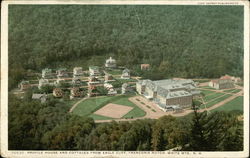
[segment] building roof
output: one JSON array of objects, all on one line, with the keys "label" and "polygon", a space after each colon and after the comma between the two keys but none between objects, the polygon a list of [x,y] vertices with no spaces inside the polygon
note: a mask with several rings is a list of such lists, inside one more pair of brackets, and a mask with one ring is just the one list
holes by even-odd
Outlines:
[{"label": "building roof", "polygon": [[150,66],[150,64],[141,64],[141,66],[146,67]]},{"label": "building roof", "polygon": [[39,84],[44,83],[49,83],[49,81],[50,80],[41,78],[39,81]]},{"label": "building roof", "polygon": [[89,66],[89,69],[98,70],[99,70],[99,67],[97,66]]},{"label": "building roof", "polygon": [[26,84],[29,84],[29,81],[21,81],[21,83],[19,83],[24,85]]},{"label": "building roof", "polygon": [[123,85],[122,83],[122,88],[127,88],[128,86],[127,82],[126,84],[125,82]]},{"label": "building roof", "polygon": [[51,73],[53,71],[50,69],[46,68],[42,70],[42,73]]},{"label": "building roof", "polygon": [[53,91],[62,91],[62,89],[60,88],[54,88]]},{"label": "building roof", "polygon": [[68,69],[64,68],[61,68],[57,69],[57,71],[66,71]]},{"label": "building roof", "polygon": [[[145,85],[151,90],[155,92],[157,92],[157,94],[168,99],[170,98],[174,98],[186,96],[191,96],[192,94],[186,90],[194,90],[195,88],[195,83],[191,80],[190,79],[184,80],[179,80],[167,79],[165,80],[160,80],[156,81],[146,80],[138,81],[138,84]],[[174,90],[176,91],[171,91]]]},{"label": "building roof", "polygon": [[108,57],[110,58],[106,60],[106,63],[116,63],[116,60],[111,57]]},{"label": "building roof", "polygon": [[192,96],[192,94],[191,93],[184,90],[180,90],[180,91],[169,92],[166,98],[168,99],[181,97],[188,96]]},{"label": "building roof", "polygon": [[122,73],[130,73],[130,70],[126,68],[127,69],[124,69]]},{"label": "building roof", "polygon": [[46,94],[33,94],[32,97],[32,99],[41,99],[42,97],[46,97]]},{"label": "building roof", "polygon": [[221,76],[220,79],[232,79],[232,76],[226,75],[225,76]]},{"label": "building roof", "polygon": [[232,81],[228,79],[218,79],[216,80],[211,80],[211,82],[221,84],[226,83],[230,83]]}]

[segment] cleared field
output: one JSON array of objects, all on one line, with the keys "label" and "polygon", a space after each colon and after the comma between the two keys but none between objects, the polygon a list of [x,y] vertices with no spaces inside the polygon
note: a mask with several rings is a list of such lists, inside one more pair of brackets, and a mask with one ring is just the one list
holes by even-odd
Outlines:
[{"label": "cleared field", "polygon": [[223,92],[233,93],[237,93],[241,91],[240,89],[230,89],[228,90],[224,90]]},{"label": "cleared field", "polygon": [[94,115],[95,114],[108,117],[113,118],[120,118],[126,114],[134,108],[132,107],[127,106],[111,103],[110,103],[106,105],[100,109],[96,111],[95,111]]},{"label": "cleared field", "polygon": [[113,103],[123,105],[129,106],[134,108],[132,109],[134,110],[132,110],[122,117],[123,118],[129,118],[142,117],[146,115],[146,112],[144,111],[133,103],[128,100],[129,97],[126,97],[122,98],[111,103]]},{"label": "cleared field", "polygon": [[121,118],[125,118],[129,117],[129,118],[133,117],[133,118],[137,117],[141,117],[145,115],[146,114],[145,111],[144,111],[134,104],[127,99],[132,96],[126,95],[122,95],[120,96],[107,96],[94,98],[90,98],[82,102],[73,110],[73,114],[79,115],[82,116],[89,116],[97,120],[111,119],[109,118],[111,117],[107,117],[93,114],[93,113],[106,105],[110,103],[123,105],[131,107],[133,107],[134,108]]},{"label": "cleared field", "polygon": [[215,93],[204,97],[204,101],[207,102],[211,100],[221,96],[225,94],[223,93]]},{"label": "cleared field", "polygon": [[202,93],[206,95],[204,96],[209,95],[213,93],[217,93],[216,92],[208,90],[201,90]]},{"label": "cleared field", "polygon": [[229,111],[238,110],[242,112],[243,112],[243,96],[240,96],[223,105],[213,110],[211,110],[212,112],[217,111]]},{"label": "cleared field", "polygon": [[81,99],[75,98],[77,99],[65,101],[61,101],[64,103],[70,108],[73,107],[71,106],[80,100]]},{"label": "cleared field", "polygon": [[237,93],[241,91],[240,89],[237,89],[231,92],[232,93]]},{"label": "cleared field", "polygon": [[229,89],[227,90],[222,91],[225,92],[231,92],[237,89]]},{"label": "cleared field", "polygon": [[95,114],[92,114],[88,116],[91,117],[95,120],[111,120],[114,119],[106,116],[103,116]]},{"label": "cleared field", "polygon": [[227,94],[223,96],[212,101],[207,103],[208,104],[202,105],[200,106],[200,110],[201,109],[205,108],[206,105],[207,108],[212,106],[222,101],[231,96],[233,95]]},{"label": "cleared field", "polygon": [[109,96],[111,97],[102,97],[94,98],[90,98],[82,102],[73,110],[73,114],[79,115],[81,116],[85,116],[89,115],[100,108],[107,104],[109,100],[113,98],[113,97]]},{"label": "cleared field", "polygon": [[198,88],[210,89],[216,89],[208,86],[203,86]]},{"label": "cleared field", "polygon": [[121,75],[122,74],[122,70],[107,70],[108,73],[112,75]]}]

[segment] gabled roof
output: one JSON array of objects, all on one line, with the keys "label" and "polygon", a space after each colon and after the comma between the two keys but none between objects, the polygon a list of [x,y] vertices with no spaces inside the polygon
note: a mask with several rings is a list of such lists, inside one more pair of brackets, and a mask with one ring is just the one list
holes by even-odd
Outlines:
[{"label": "gabled roof", "polygon": [[33,94],[32,97],[32,99],[41,99],[42,97],[46,97],[46,94]]},{"label": "gabled roof", "polygon": [[221,76],[220,79],[232,79],[232,76],[226,75],[225,76]]},{"label": "gabled roof", "polygon": [[130,73],[130,70],[126,68],[127,69],[124,69],[122,73]]},{"label": "gabled roof", "polygon": [[89,66],[89,69],[98,70],[99,70],[99,67],[97,66]]},{"label": "gabled roof", "polygon": [[117,61],[111,57],[108,57],[110,58],[106,60],[106,63],[115,63]]},{"label": "gabled roof", "polygon": [[169,92],[167,96],[167,99],[175,98],[187,96],[191,96],[193,95],[189,92],[182,90],[179,91]]}]

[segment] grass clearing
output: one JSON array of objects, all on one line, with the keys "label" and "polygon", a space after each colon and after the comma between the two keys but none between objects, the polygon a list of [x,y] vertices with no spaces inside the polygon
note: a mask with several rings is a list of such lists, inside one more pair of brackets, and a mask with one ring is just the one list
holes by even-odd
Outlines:
[{"label": "grass clearing", "polygon": [[121,75],[122,74],[122,70],[107,70],[108,73],[112,75]]},{"label": "grass clearing", "polygon": [[80,100],[80,98],[76,98],[71,100],[61,101],[64,103],[70,108],[76,103]]},{"label": "grass clearing", "polygon": [[228,89],[230,90],[225,90],[222,92],[233,93],[237,93],[241,91],[240,89]]},{"label": "grass clearing", "polygon": [[231,92],[233,93],[237,93],[241,91],[240,89],[235,89],[235,90]]},{"label": "grass clearing", "polygon": [[227,92],[231,93],[233,91],[237,89],[226,89],[228,90],[223,90],[223,92]]},{"label": "grass clearing", "polygon": [[238,96],[240,97],[237,97],[229,102],[215,109],[211,110],[211,112],[218,111],[231,111],[238,110],[242,112],[243,112],[243,96]]},{"label": "grass clearing", "polygon": [[117,104],[124,105],[128,106],[133,107],[133,110],[132,110],[122,117],[123,118],[131,118],[142,117],[146,115],[146,112],[144,111],[136,105],[128,100],[129,97],[132,97],[130,96],[125,96],[125,97],[120,99],[113,102],[111,103]]},{"label": "grass clearing", "polygon": [[207,103],[208,104],[202,105],[200,106],[200,110],[201,109],[205,108],[206,105],[207,108],[212,106],[226,99],[231,96],[233,95],[227,94],[223,96],[212,101]]},{"label": "grass clearing", "polygon": [[201,90],[201,91],[205,96],[208,95],[213,94],[211,93],[216,93],[216,92],[208,90]]},{"label": "grass clearing", "polygon": [[74,109],[73,114],[79,115],[82,116],[89,116],[93,118],[94,119],[99,119],[103,120],[104,119],[109,119],[109,117],[102,116],[94,114],[92,113],[94,112],[101,108],[109,103],[119,104],[121,105],[133,107],[133,110],[132,110],[122,117],[123,118],[129,118],[134,117],[132,118],[141,117],[143,116],[147,113],[141,109],[133,103],[128,100],[129,97],[131,97],[131,95],[122,95],[118,96],[106,96],[94,98],[90,98],[82,102]]},{"label": "grass clearing", "polygon": [[226,93],[215,93],[204,97],[204,101],[207,102],[211,100],[221,96],[225,94]]},{"label": "grass clearing", "polygon": [[89,117],[93,118],[95,120],[111,120],[114,119],[106,116],[103,116],[95,114],[90,114]]},{"label": "grass clearing", "polygon": [[208,86],[202,86],[198,88],[210,89],[214,90],[216,89]]},{"label": "grass clearing", "polygon": [[107,104],[107,102],[111,99],[113,98],[110,96],[108,97],[102,97],[94,98],[90,98],[86,100],[85,100],[78,105],[73,111],[73,115],[74,114],[82,116],[86,116],[90,114],[100,108]]}]

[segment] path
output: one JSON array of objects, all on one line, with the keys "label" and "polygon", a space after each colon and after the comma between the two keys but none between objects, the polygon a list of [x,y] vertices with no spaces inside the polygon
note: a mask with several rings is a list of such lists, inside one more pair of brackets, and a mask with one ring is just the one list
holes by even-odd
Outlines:
[{"label": "path", "polygon": [[71,113],[74,109],[75,108],[76,108],[78,104],[79,104],[83,101],[89,98],[90,97],[85,97],[83,98],[77,102],[70,108],[69,112]]}]

